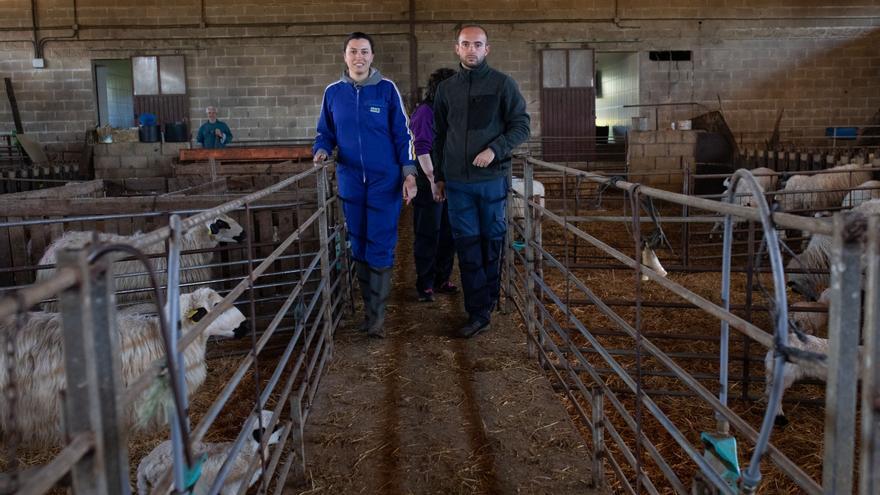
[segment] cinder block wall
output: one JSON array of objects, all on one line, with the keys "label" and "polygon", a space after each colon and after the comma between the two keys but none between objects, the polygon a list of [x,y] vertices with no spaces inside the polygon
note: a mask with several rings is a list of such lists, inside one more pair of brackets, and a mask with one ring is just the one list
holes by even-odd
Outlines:
[{"label": "cinder block wall", "polygon": [[[811,0],[710,2],[694,0],[674,0],[660,4],[644,0],[604,2],[585,0],[487,0],[479,3],[442,0],[415,0],[415,45],[410,41],[409,0],[360,1],[272,0],[217,1],[183,2],[168,0],[79,0],[75,14],[71,0],[36,1],[40,32],[46,69],[31,68],[34,53],[29,0],[0,1],[0,75],[12,78],[25,129],[56,153],[78,152],[85,131],[98,121],[91,60],[153,54],[184,54],[193,130],[204,120],[204,106],[219,105],[221,118],[229,122],[238,141],[311,138],[323,90],[343,69],[341,42],[345,33],[360,29],[376,35],[376,66],[394,80],[409,101],[413,76],[421,87],[432,69],[455,65],[452,34],[459,21],[485,22],[490,33],[490,63],[514,76],[522,88],[533,116],[533,135],[540,135],[539,50],[546,48],[592,48],[598,51],[624,51],[640,53],[640,103],[695,102],[703,106],[666,108],[657,116],[660,123],[683,118],[721,105],[737,138],[749,143],[767,140],[778,112],[784,109],[783,129],[793,137],[792,126],[804,135],[818,135],[826,125],[862,125],[880,106],[880,8],[876,1],[844,0],[824,7]],[[693,50],[692,62],[653,62],[648,59],[649,50]],[[13,120],[5,93],[0,98],[0,131],[13,130]],[[410,47],[417,46],[417,75],[410,70]]]},{"label": "cinder block wall", "polygon": [[662,130],[658,131],[629,131],[628,157],[629,173],[628,180],[675,192],[683,192],[684,169],[695,174],[696,168],[695,151],[698,133],[703,131]]}]

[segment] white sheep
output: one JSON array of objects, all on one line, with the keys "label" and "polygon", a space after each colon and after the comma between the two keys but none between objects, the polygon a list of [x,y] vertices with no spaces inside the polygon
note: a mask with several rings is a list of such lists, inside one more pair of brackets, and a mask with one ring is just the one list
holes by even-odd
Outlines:
[{"label": "white sheep", "polygon": [[873,199],[880,199],[880,181],[874,180],[870,180],[859,185],[858,188],[852,190],[845,196],[841,204],[842,208],[853,208]]},{"label": "white sheep", "polygon": [[825,289],[816,302],[801,302],[795,303],[789,306],[789,313],[794,324],[804,333],[817,336],[821,334],[827,334],[828,318],[828,310],[830,303],[830,289]]},{"label": "white sheep", "polygon": [[[212,249],[222,242],[238,243],[244,239],[243,229],[233,218],[223,215],[218,217],[203,227],[193,228],[181,237],[181,251]],[[117,293],[117,303],[145,300],[153,296],[145,290],[151,287],[143,265],[137,259],[113,263],[115,289],[126,293]],[[190,268],[209,264],[213,256],[213,251],[181,255],[180,260],[180,284],[195,284],[211,280],[210,268]],[[39,261],[38,265],[55,265],[57,261],[57,253],[63,249],[81,249],[92,242],[94,233],[89,231],[69,231],[51,243]],[[103,233],[99,233],[98,237],[101,242],[131,244],[144,234],[136,234],[131,236]],[[167,278],[165,273],[167,262],[165,257],[151,258],[151,263],[156,271],[159,283],[164,285]],[[164,243],[155,243],[144,249],[146,255],[165,254]],[[55,274],[55,267],[38,270],[36,276],[37,283],[48,279]],[[57,311],[57,302],[44,302],[43,309],[47,311]]]},{"label": "white sheep", "polygon": [[[525,184],[524,179],[513,176],[511,184],[511,189],[518,194],[513,195],[513,202],[511,206],[511,218],[514,220],[520,220],[525,218],[526,205],[525,200]],[[532,184],[532,191],[533,197],[529,199],[543,207],[545,204],[545,189],[543,184],[539,181],[533,179]]]},{"label": "white sheep", "polygon": [[822,210],[838,206],[850,190],[867,181],[871,180],[872,170],[861,170],[866,166],[857,164],[850,164],[831,168],[824,173],[807,176],[803,175],[796,175],[791,177],[786,181],[783,191],[776,195],[776,200],[781,206],[783,211],[789,212]]},{"label": "white sheep", "polygon": [[[254,420],[251,434],[234,459],[219,493],[223,495],[238,494],[250,465],[259,452],[261,439],[264,434],[265,427],[271,419],[273,411],[263,410],[261,416],[264,427],[261,429],[258,422]],[[159,445],[140,461],[137,471],[137,491],[139,495],[149,495],[173,467],[173,457],[171,441],[165,441]],[[192,454],[197,457],[204,455],[207,457],[201,467],[201,475],[190,493],[197,495],[206,494],[216,479],[233,446],[233,441],[222,443],[197,443],[192,446]],[[264,455],[268,455],[268,446],[278,443],[281,431],[277,430],[267,439]],[[249,488],[262,476],[262,466],[258,466],[253,476],[247,482]]]},{"label": "white sheep", "polygon": [[[62,400],[60,395],[67,387],[64,363],[61,318],[60,313],[30,312],[23,328],[17,331],[14,317],[0,322],[0,332],[14,332],[16,343],[15,367],[18,396],[16,412],[18,430],[24,442],[39,446],[59,443],[61,439]],[[127,387],[149,368],[152,362],[165,356],[165,347],[161,337],[158,317],[139,314],[130,314],[122,311],[117,314],[116,328],[121,368],[121,386]],[[220,315],[184,350],[187,390],[191,396],[204,382],[206,377],[205,354],[208,336],[241,337],[247,330],[246,319],[238,309],[232,307]],[[223,299],[217,292],[209,288],[201,288],[194,292],[180,295],[181,332],[186,333]],[[0,353],[0,390],[5,390],[8,381],[6,353]],[[0,419],[3,431],[10,431],[11,424],[7,424],[7,401],[0,401]],[[126,428],[135,426],[134,410],[122,413]],[[148,427],[158,426],[154,420]]]},{"label": "white sheep", "polygon": [[[778,175],[776,171],[765,167],[759,167],[751,171],[761,192],[770,191],[775,190],[778,180]],[[757,207],[758,203],[743,180],[739,180],[735,192],[735,204],[750,207]],[[723,184],[726,189],[723,198],[726,199],[729,192],[731,179],[729,177],[724,180]]]},{"label": "white sheep", "polygon": [[[764,167],[760,167],[750,171],[756,180],[760,192],[770,191],[775,190],[778,180],[778,174],[774,170]],[[733,203],[742,206],[757,208],[759,203],[752,194],[750,189],[743,180],[739,180],[736,186]],[[731,179],[729,176],[723,183],[725,190],[721,198],[726,203],[730,189]],[[710,237],[723,229],[723,221],[719,221],[714,224],[710,232]],[[734,215],[731,217],[733,229],[746,220]]]},{"label": "white sheep", "polygon": [[[805,360],[796,362],[786,362],[784,366],[782,392],[776,405],[775,425],[783,426],[789,423],[782,408],[782,395],[795,383],[802,380],[811,378],[823,381],[827,381],[828,368],[826,363],[822,362]],[[788,332],[788,346],[797,349],[827,356],[830,348],[828,339],[806,334],[804,343],[794,333]],[[766,354],[764,359],[766,380],[765,393],[765,399],[769,402],[770,394],[773,384],[774,352],[771,348]],[[862,363],[862,349],[860,345],[858,363]],[[861,373],[862,366],[858,366],[858,372]]]},{"label": "white sheep", "polygon": [[[807,246],[802,253],[791,259],[787,265],[787,270],[798,269],[805,269],[811,273],[787,273],[788,280],[787,285],[796,292],[812,299],[816,299],[820,289],[827,286],[829,281],[830,255],[833,242],[831,236],[817,235],[812,235]],[[865,215],[880,214],[880,199],[864,202],[851,211],[861,213]]]}]

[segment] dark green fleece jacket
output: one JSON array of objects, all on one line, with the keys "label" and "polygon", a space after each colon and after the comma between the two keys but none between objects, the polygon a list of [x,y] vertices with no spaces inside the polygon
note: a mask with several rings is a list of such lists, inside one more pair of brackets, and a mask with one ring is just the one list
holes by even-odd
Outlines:
[{"label": "dark green fleece jacket", "polygon": [[[484,61],[479,67],[470,70],[463,68],[454,76],[439,84],[433,105],[435,134],[432,159],[435,166],[435,177],[437,181],[479,182],[507,175],[513,149],[530,137],[530,118],[526,110],[526,104],[514,80],[507,75],[492,68]],[[473,166],[474,157],[487,148],[491,148],[496,155],[493,161],[486,169]]]}]

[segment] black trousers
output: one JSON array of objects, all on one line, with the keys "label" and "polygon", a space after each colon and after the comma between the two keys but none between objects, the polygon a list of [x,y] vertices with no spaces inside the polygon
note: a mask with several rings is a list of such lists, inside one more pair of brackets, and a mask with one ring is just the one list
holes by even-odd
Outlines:
[{"label": "black trousers", "polygon": [[448,208],[446,202],[440,203],[433,202],[429,189],[426,193],[420,188],[413,204],[413,225],[415,237],[413,248],[417,275],[416,286],[417,290],[421,292],[438,287],[449,280],[453,266],[455,251],[454,243],[448,217]]}]

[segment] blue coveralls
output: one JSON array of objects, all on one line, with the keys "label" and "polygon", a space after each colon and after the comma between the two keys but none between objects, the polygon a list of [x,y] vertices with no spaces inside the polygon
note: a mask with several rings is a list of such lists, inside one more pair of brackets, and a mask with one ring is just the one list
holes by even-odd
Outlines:
[{"label": "blue coveralls", "polygon": [[371,68],[371,76],[357,84],[344,73],[342,78],[325,89],[313,152],[322,150],[330,154],[334,147],[338,147],[337,168],[338,185],[350,239],[353,259],[375,268],[388,268],[393,265],[402,197],[402,176],[416,173],[414,147],[402,99],[394,83],[382,77],[378,70]]}]

